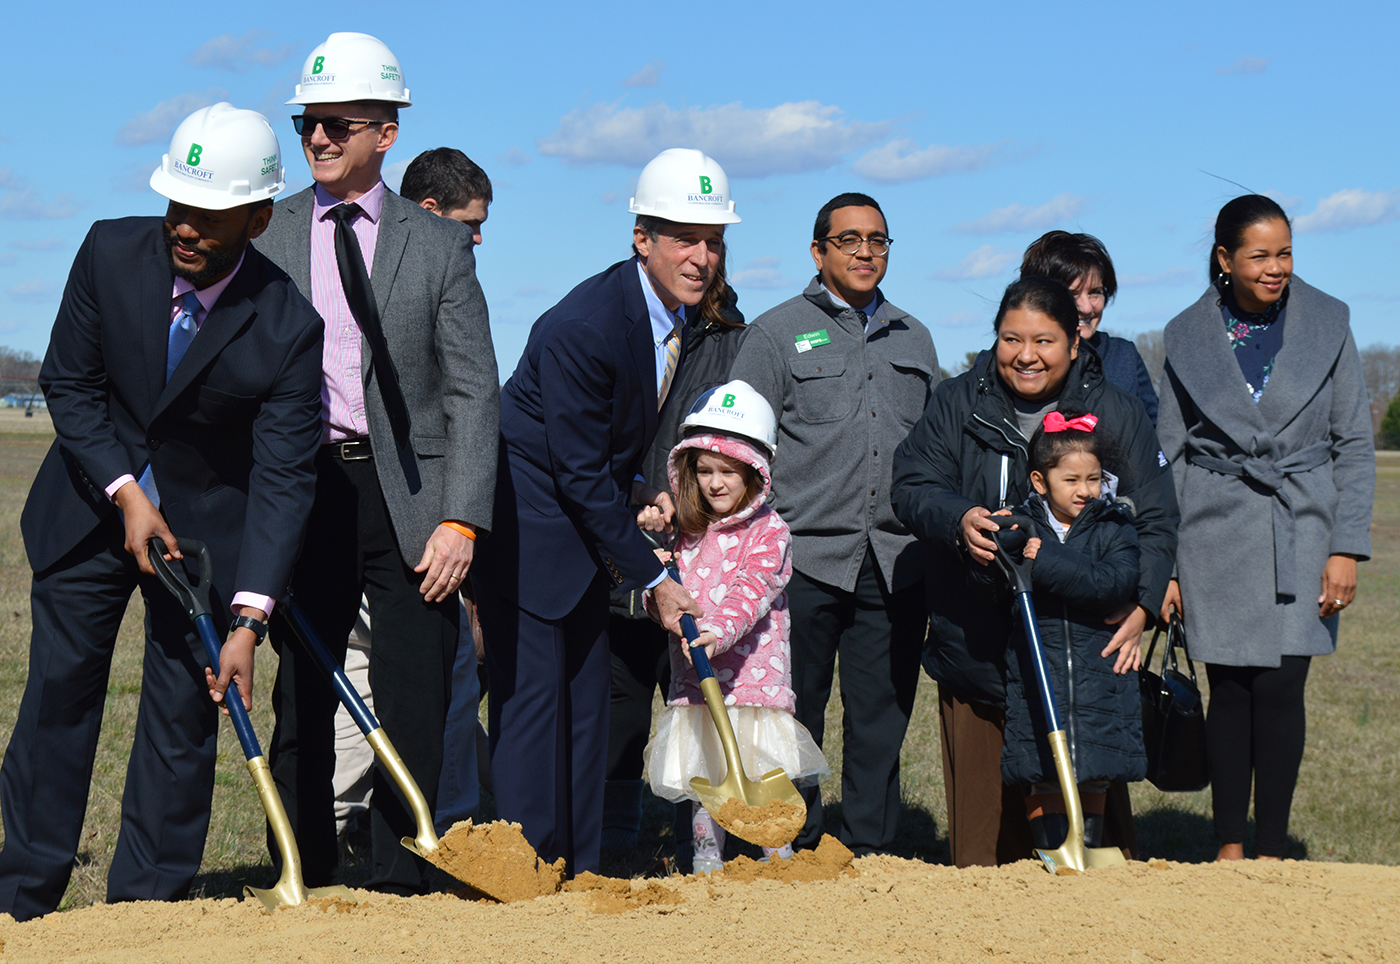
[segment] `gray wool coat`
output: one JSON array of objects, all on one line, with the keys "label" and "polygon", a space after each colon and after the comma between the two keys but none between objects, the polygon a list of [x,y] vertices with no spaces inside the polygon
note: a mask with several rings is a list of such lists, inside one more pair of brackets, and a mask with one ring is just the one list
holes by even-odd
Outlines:
[{"label": "gray wool coat", "polygon": [[[411,421],[409,444],[397,446],[371,365],[371,350],[361,336],[361,368],[367,421],[375,455],[374,463],[402,556],[409,566],[417,565],[434,530],[443,520],[459,520],[489,531],[492,522],[499,423],[499,383],[485,300],[476,277],[470,233],[458,222],[436,216],[386,189],[370,282]],[[291,277],[307,299],[311,301],[310,236],[314,187],[277,202],[269,228],[253,244]]]},{"label": "gray wool coat", "polygon": [[1311,656],[1334,652],[1339,618],[1319,619],[1317,602],[1324,566],[1330,554],[1370,555],[1370,526],[1375,482],[1375,457],[1368,402],[1346,304],[1292,277],[1282,345],[1258,405],[1253,402],[1229,342],[1214,287],[1166,326],[1166,361],[1157,434],[1171,463],[1182,516],[1177,561],[1192,656],[1212,664],[1277,668],[1283,655]]}]

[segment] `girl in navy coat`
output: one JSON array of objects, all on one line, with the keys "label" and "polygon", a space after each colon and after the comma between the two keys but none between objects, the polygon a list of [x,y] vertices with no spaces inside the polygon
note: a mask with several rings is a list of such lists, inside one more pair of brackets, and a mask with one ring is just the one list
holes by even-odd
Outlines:
[{"label": "girl in navy coat", "polygon": [[[1035,521],[1037,531],[1024,552],[1033,561],[1032,580],[1038,625],[1085,812],[1086,845],[1098,846],[1108,783],[1142,780],[1147,761],[1142,743],[1137,671],[1114,672],[1115,654],[1105,653],[1114,628],[1103,620],[1133,598],[1139,579],[1139,546],[1128,503],[1113,501],[1118,479],[1104,469],[1113,449],[1091,413],[1070,417],[1051,411],[1031,439],[1029,458],[1033,493],[1021,510]],[[1007,786],[1028,786],[1026,805],[1035,847],[1046,850],[1060,846],[1066,834],[1064,803],[1043,726],[1044,716],[1023,631],[1014,632],[1008,660],[1006,722],[1001,769]]]}]

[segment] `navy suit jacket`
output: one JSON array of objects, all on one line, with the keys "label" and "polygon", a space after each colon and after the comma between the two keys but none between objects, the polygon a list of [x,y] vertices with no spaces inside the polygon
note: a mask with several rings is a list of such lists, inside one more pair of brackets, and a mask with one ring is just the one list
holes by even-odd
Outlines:
[{"label": "navy suit jacket", "polygon": [[601,569],[618,589],[628,590],[647,585],[662,568],[636,524],[630,501],[631,484],[658,429],[655,343],[635,259],[628,259],[581,283],[535,322],[519,365],[501,392],[501,435],[493,532],[479,547],[472,574],[541,619],[559,619],[573,610]]},{"label": "navy suit jacket", "polygon": [[207,316],[168,384],[165,373],[173,275],[158,216],[95,222],[75,258],[39,377],[58,436],[40,469],[22,513],[21,526],[30,563],[35,572],[50,568],[116,511],[103,489],[122,474],[138,476],[149,460],[172,533],[208,542],[213,554],[218,602],[227,606],[235,589],[281,598],[288,583],[314,494],[314,458],[321,432],[322,321],[284,273],[249,245],[240,269]]}]

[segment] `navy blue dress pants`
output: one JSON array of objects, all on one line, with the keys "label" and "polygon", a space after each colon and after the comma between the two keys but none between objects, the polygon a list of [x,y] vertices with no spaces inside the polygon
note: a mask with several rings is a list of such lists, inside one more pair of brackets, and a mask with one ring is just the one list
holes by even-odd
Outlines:
[{"label": "navy blue dress pants", "polygon": [[487,658],[489,682],[489,738],[493,792],[499,817],[522,824],[525,838],[548,863],[563,856],[570,874],[599,870],[604,786],[608,746],[610,685],[610,658],[607,633],[608,585],[600,573],[571,612],[556,621],[539,618],[495,591],[485,580],[474,581]]},{"label": "navy blue dress pants", "polygon": [[[124,529],[115,513],[53,567],[34,575],[31,592],[32,630],[28,677],[17,720],[0,771],[0,807],[6,836],[0,855],[0,911],[23,921],[57,909],[69,881],[83,825],[116,636],[132,593],[139,586],[146,600],[146,637],[139,708],[122,801],[120,830],[108,878],[107,901],[184,899],[199,868],[210,817],[219,715],[203,679],[207,659],[190,620],[155,578],[141,574],[134,558],[123,549]],[[231,574],[215,574],[214,609],[227,612],[227,596],[218,589]]]}]

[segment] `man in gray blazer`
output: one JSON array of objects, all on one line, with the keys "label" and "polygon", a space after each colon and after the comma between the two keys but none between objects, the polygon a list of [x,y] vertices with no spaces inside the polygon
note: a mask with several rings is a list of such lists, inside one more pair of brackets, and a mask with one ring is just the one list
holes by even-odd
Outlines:
[{"label": "man in gray blazer", "polygon": [[[484,298],[475,278],[471,230],[448,218],[438,218],[386,189],[380,174],[385,154],[396,142],[398,109],[410,103],[394,54],[381,42],[364,34],[336,33],[310,53],[293,103],[303,108],[293,119],[316,185],[280,203],[258,247],[290,275],[326,321],[326,345],[323,358],[323,444],[317,459],[317,491],[303,551],[293,578],[293,593],[324,641],[341,659],[364,592],[376,627],[370,674],[378,716],[432,806],[436,795],[450,673],[458,637],[457,591],[472,561],[474,539],[491,525],[499,412],[498,378]],[[273,773],[293,823],[309,886],[334,882],[338,860],[332,791],[334,693],[308,656],[296,644],[284,646],[273,698],[277,719],[270,755]],[[385,774],[376,769],[371,811],[373,870],[367,887],[400,894],[422,892],[426,865],[399,845],[400,838],[414,833],[414,823]]]}]

